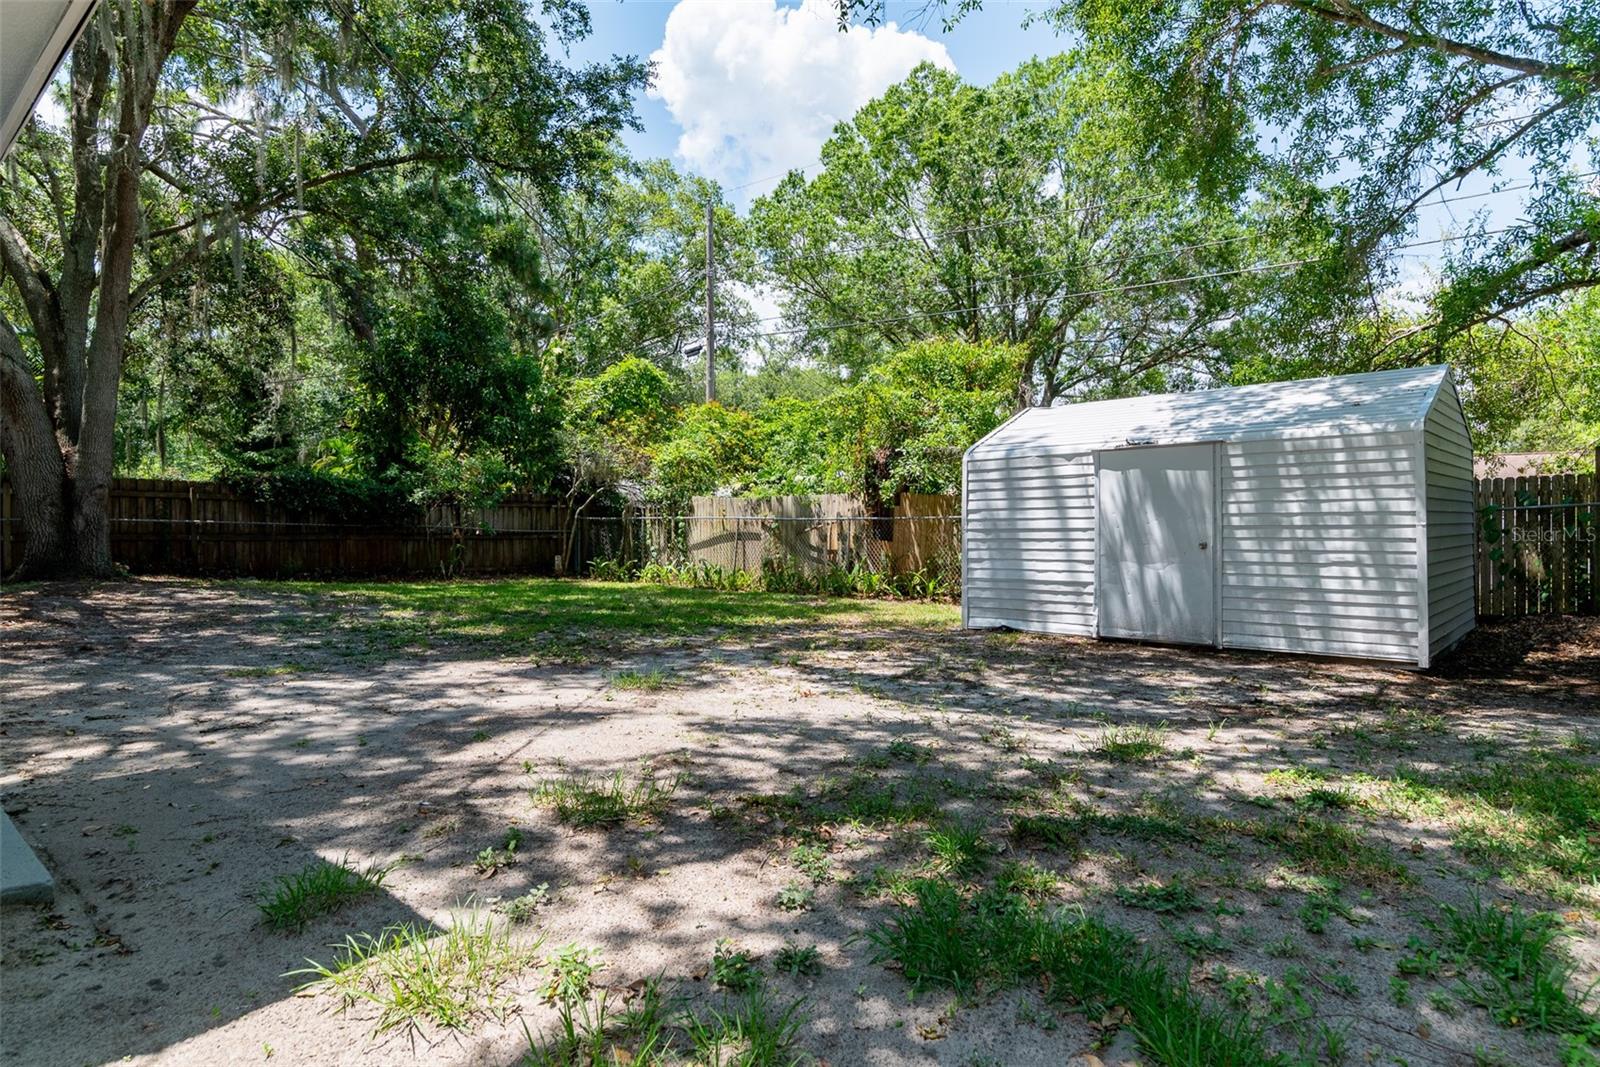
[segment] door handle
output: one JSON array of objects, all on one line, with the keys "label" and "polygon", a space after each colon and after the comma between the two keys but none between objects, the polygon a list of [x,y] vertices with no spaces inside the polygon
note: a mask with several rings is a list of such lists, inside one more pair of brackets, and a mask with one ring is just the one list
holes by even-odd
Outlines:
[{"label": "door handle", "polygon": [[1208,541],[1202,541],[1198,543],[1201,550],[1206,550],[1208,547]]}]

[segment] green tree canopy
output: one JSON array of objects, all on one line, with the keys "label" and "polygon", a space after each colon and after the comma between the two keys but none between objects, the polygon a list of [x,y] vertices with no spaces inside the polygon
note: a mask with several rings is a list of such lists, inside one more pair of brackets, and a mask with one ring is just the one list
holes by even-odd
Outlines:
[{"label": "green tree canopy", "polygon": [[[242,279],[249,240],[289,247],[307,219],[340,220],[370,231],[379,202],[407,217],[430,203],[430,180],[463,183],[504,212],[529,191],[555,197],[608,160],[616,132],[631,120],[631,96],[647,72],[635,59],[571,68],[559,60],[559,47],[588,30],[582,4],[553,0],[535,20],[522,0],[293,0],[269,5],[247,0],[152,0],[100,5],[66,64],[65,123],[57,129],[37,116],[24,133],[0,190],[0,415],[0,445],[13,476],[26,543],[23,570],[111,571],[105,502],[116,453],[115,424],[129,337],[171,329],[148,321],[158,308],[172,314],[175,303],[158,299],[176,279],[209,280],[218,256]],[[344,246],[360,279],[401,273],[392,265],[362,259],[354,241]],[[365,310],[357,300],[345,300],[347,314]],[[204,319],[183,326],[203,334]]]},{"label": "green tree canopy", "polygon": [[[1065,31],[1080,37],[1098,60],[1123,66],[1137,85],[1130,99],[1154,168],[1197,176],[1205,189],[1234,190],[1248,174],[1258,143],[1271,141],[1273,158],[1304,179],[1328,182],[1339,189],[1347,255],[1370,264],[1375,287],[1394,277],[1393,247],[1414,231],[1417,207],[1478,174],[1504,186],[1513,160],[1522,159],[1534,175],[1523,212],[1502,232],[1490,232],[1485,217],[1476,217],[1464,254],[1454,258],[1429,315],[1410,329],[1429,334],[1432,357],[1459,331],[1600,281],[1600,196],[1592,179],[1578,176],[1584,145],[1593,171],[1600,118],[1600,19],[1584,4],[1469,3],[1435,0],[1060,0],[1046,15]],[[882,15],[881,0],[838,0],[841,17]],[[961,0],[946,7],[954,18],[982,6],[982,0]]]},{"label": "green tree canopy", "polygon": [[[842,125],[822,149],[823,170],[809,182],[795,174],[752,207],[751,229],[772,277],[786,294],[789,329],[817,358],[862,372],[888,352],[922,338],[952,334],[972,341],[1017,344],[1026,354],[1013,390],[1019,399],[1048,403],[1059,397],[1175,386],[1225,363],[1247,344],[1303,344],[1347,313],[1354,280],[1329,250],[1335,240],[1321,196],[1246,151],[1251,178],[1223,194],[1203,196],[1192,172],[1156,163],[1160,146],[1138,122],[1140,83],[1122,66],[1081,53],[1028,62],[985,88],[968,84],[951,72],[924,65]],[[1277,281],[1284,263],[1316,266],[1291,288]]]}]

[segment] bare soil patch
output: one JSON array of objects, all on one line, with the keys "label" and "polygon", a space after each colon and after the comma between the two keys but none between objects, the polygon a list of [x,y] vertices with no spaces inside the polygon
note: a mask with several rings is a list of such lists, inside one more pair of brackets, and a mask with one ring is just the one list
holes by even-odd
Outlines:
[{"label": "bare soil patch", "polygon": [[[99,1063],[514,1064],[557,1032],[551,973],[564,945],[593,950],[589,995],[631,1004],[652,977],[703,1021],[740,999],[716,985],[715,954],[746,953],[773,1006],[803,999],[792,1054],[827,1064],[1034,1064],[1144,1062],[1128,1011],[1081,1012],[1052,1000],[1048,984],[987,971],[962,993],[934,979],[915,996],[904,961],[875,962],[871,934],[915,906],[919,884],[949,884],[968,902],[1002,891],[1046,909],[1072,908],[1131,933],[1209,1005],[1255,1019],[1286,1062],[1579,1063],[1587,1039],[1500,1017],[1470,992],[1484,977],[1443,946],[1440,905],[1554,913],[1575,997],[1600,974],[1595,854],[1600,845],[1600,627],[1595,620],[1523,621],[1484,629],[1454,658],[1428,674],[1306,659],[956,631],[947,613],[798,607],[766,614],[711,596],[665,638],[639,623],[607,627],[623,592],[580,583],[491,586],[523,630],[357,590],[143,579],[97,586],[28,586],[3,595],[4,804],[60,881],[55,907],[3,913],[4,1062],[34,1065]],[[506,924],[505,906],[535,892],[506,942],[520,960],[465,1028],[375,1031],[379,1007],[295,992],[290,970],[335,959],[331,945],[398,924],[448,926],[468,914]],[[322,860],[388,870],[376,890],[351,890],[335,911],[272,930],[256,903],[265,888]],[[594,801],[570,790],[609,784],[621,772],[621,801]],[[816,946],[813,967],[783,952]],[[665,796],[628,792],[650,780]]]}]

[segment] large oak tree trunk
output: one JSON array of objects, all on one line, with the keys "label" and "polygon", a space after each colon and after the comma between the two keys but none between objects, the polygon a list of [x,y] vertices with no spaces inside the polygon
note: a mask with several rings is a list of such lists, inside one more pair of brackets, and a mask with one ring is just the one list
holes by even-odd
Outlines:
[{"label": "large oak tree trunk", "polygon": [[10,331],[0,331],[0,341],[6,341],[7,352],[0,354],[0,447],[12,486],[14,509],[22,537],[22,552],[13,572],[18,577],[37,577],[57,574],[68,567],[70,540],[68,487],[64,463],[34,379],[9,351]]},{"label": "large oak tree trunk", "polygon": [[131,309],[134,255],[142,221],[139,185],[144,166],[141,146],[161,72],[194,0],[104,5],[74,46],[71,62],[69,139],[73,174],[71,211],[63,223],[59,270],[49,271],[14,221],[0,214],[0,264],[14,284],[31,324],[38,362],[36,371],[11,324],[0,317],[0,436],[25,546],[13,578],[68,572],[99,578],[113,573],[108,502],[113,467],[116,408]]}]

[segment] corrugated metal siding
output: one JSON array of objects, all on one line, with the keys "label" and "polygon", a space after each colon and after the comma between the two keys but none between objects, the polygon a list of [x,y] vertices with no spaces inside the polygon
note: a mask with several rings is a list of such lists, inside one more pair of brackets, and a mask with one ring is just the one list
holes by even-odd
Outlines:
[{"label": "corrugated metal siding", "polygon": [[1033,454],[1025,456],[988,456],[973,452],[967,458],[963,531],[965,542],[964,604],[969,627],[1010,626],[1021,630],[1090,636],[1094,633],[1094,468],[1092,455]]},{"label": "corrugated metal siding", "polygon": [[1474,627],[1476,615],[1474,595],[1475,529],[1473,465],[1470,437],[1452,382],[1445,381],[1425,421],[1424,434],[1427,475],[1427,533],[1430,655],[1437,655],[1452,646]]},{"label": "corrugated metal siding", "polygon": [[[1127,445],[1219,441],[1220,642],[1229,647],[1314,653],[1417,663],[1424,620],[1420,615],[1424,415],[1449,376],[1443,366],[1089,404],[1024,412],[967,452],[964,601],[967,623],[1071,634],[1095,634],[1095,518],[1094,453]],[[1462,529],[1453,522],[1435,536],[1429,527],[1428,554],[1453,559]],[[1452,570],[1434,602],[1447,611],[1459,610]],[[1455,616],[1430,644],[1452,639]],[[1470,503],[1466,527],[1470,592]]]},{"label": "corrugated metal siding", "polygon": [[1227,445],[1221,450],[1222,498],[1222,643],[1228,647],[1303,652],[1415,662],[1417,658],[1416,431],[1285,441],[1251,441]]}]

